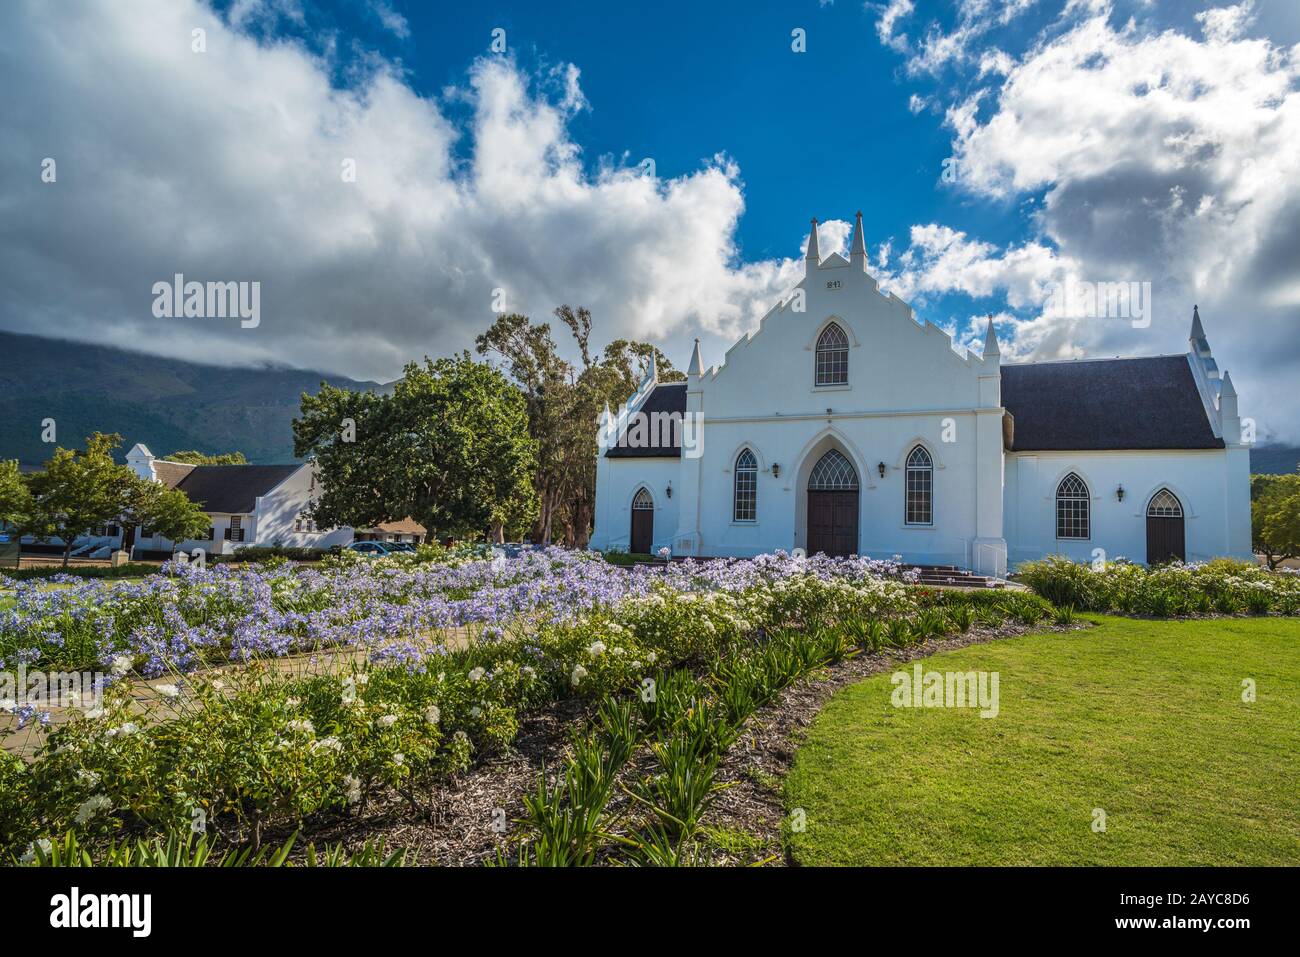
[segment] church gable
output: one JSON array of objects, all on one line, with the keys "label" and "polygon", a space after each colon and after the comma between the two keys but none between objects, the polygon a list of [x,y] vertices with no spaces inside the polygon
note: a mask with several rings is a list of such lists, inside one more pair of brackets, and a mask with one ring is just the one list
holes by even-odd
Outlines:
[{"label": "church gable", "polygon": [[789,297],[769,311],[756,331],[729,348],[723,365],[705,376],[702,384],[710,417],[814,413],[830,408],[876,411],[973,408],[981,405],[980,375],[991,371],[979,357],[957,354],[948,335],[930,323],[917,324],[909,306],[894,295],[881,292],[867,265],[859,213],[849,259],[835,253],[825,260],[818,259],[815,220],[806,261],[806,275]]}]

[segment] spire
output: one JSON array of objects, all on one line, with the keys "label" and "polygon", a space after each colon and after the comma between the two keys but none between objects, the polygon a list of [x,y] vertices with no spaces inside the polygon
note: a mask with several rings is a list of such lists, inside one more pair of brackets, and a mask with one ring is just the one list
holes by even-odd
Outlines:
[{"label": "spire", "polygon": [[988,322],[983,353],[984,358],[1000,357],[1000,352],[994,327],[994,322],[991,313],[988,318]]},{"label": "spire", "polygon": [[811,229],[808,242],[806,256],[807,268],[810,270],[815,268],[819,265],[820,261],[817,230],[818,226],[818,220],[814,217],[811,222]]},{"label": "spire", "polygon": [[865,269],[866,253],[862,222],[862,213],[857,211],[851,245],[850,262],[855,265],[860,265]]},{"label": "spire", "polygon": [[1190,338],[1194,340],[1198,339],[1203,340],[1206,338],[1199,314],[1199,309],[1197,305],[1194,305],[1191,333]]},{"label": "spire", "polygon": [[688,370],[688,376],[697,377],[702,375],[703,368],[700,347],[700,341],[697,337],[694,341],[694,347]]},{"label": "spire", "polygon": [[1228,398],[1233,399],[1237,399],[1237,394],[1231,380],[1229,373],[1225,370],[1223,376],[1220,391],[1220,398],[1222,406],[1222,400]]}]

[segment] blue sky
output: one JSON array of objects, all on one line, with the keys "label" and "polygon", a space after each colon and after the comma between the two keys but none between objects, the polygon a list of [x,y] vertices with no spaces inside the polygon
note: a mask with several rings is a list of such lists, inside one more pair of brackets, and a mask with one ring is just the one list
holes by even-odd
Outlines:
[{"label": "blue sky", "polygon": [[[798,279],[810,216],[823,219],[822,254],[842,241],[855,210],[862,209],[873,272],[927,319],[968,344],[992,312],[1009,357],[1032,360],[1183,351],[1192,304],[1199,303],[1213,347],[1269,436],[1300,439],[1300,411],[1272,400],[1300,375],[1300,15],[1291,0],[883,0],[871,3],[422,3],[388,0],[139,0],[128,5],[69,0],[58,14],[37,0],[0,4],[0,58],[11,81],[1,93],[0,202],[7,209],[0,326],[235,364],[274,361],[379,379],[394,376],[405,360],[464,349],[490,320],[493,293],[538,319],[562,302],[591,307],[600,339],[629,336],[655,341],[681,366],[697,334],[712,364]],[[159,324],[143,291],[178,271],[198,279],[261,280],[265,320],[255,329],[195,320]],[[1049,314],[1043,303],[1053,283],[1151,282],[1155,315],[1149,325]],[[57,188],[29,175],[44,156],[60,159]],[[338,163],[356,158],[357,182],[340,186]],[[793,29],[806,30],[806,53],[791,50]],[[506,30],[506,52],[489,49],[496,28]],[[956,181],[941,180],[946,158],[958,160]],[[193,29],[206,31],[201,55],[189,48]],[[636,172],[643,159],[654,159],[654,177]]]}]

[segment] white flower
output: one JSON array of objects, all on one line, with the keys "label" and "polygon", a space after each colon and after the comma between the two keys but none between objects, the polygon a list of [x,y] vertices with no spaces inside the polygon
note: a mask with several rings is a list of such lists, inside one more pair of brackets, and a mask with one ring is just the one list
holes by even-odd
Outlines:
[{"label": "white flower", "polygon": [[89,787],[93,787],[97,786],[100,780],[100,775],[96,772],[84,768],[78,770],[76,777],[79,782]]},{"label": "white flower", "polygon": [[435,726],[439,724],[440,720],[440,710],[437,705],[432,705],[425,711],[425,717],[428,723]]},{"label": "white flower", "polygon": [[314,752],[325,750],[339,752],[343,750],[342,742],[336,737],[329,737],[312,742],[311,749]]},{"label": "white flower", "polygon": [[98,707],[85,712],[85,717],[90,720],[98,720],[104,717],[105,713],[104,709]]},{"label": "white flower", "polygon": [[647,660],[650,664],[654,664],[657,660],[657,656],[656,652],[652,650],[648,652],[647,656]]},{"label": "white flower", "polygon": [[112,807],[111,799],[103,795],[94,795],[81,804],[77,810],[75,820],[77,824],[84,824],[97,814],[101,812],[106,811]]},{"label": "white flower", "polygon": [[354,704],[357,700],[356,683],[351,677],[343,679],[343,684],[341,700],[343,705],[349,705]]},{"label": "white flower", "polygon": [[476,705],[471,707],[469,711],[469,715],[474,718],[478,718],[482,712],[480,707]]},{"label": "white flower", "polygon": [[212,687],[217,691],[222,691],[226,686],[225,682],[220,679],[216,679],[211,682]]},{"label": "white flower", "polygon": [[598,656],[604,653],[606,649],[606,645],[600,641],[595,641],[589,646],[587,650],[593,657]]},{"label": "white flower", "polygon": [[343,782],[345,789],[345,799],[350,804],[358,804],[361,800],[361,783],[359,779],[351,775],[344,775]]},{"label": "white flower", "polygon": [[295,720],[288,723],[288,728],[293,731],[301,732],[310,734],[314,732],[314,724],[309,720],[304,719],[300,720]]},{"label": "white flower", "polygon": [[42,838],[31,844],[29,844],[25,852],[19,857],[19,862],[23,864],[28,864],[33,862],[36,858],[36,849],[39,847],[42,852],[48,857],[52,849],[52,842],[48,839]]},{"label": "white flower", "polygon": [[485,674],[485,669],[482,667],[476,667],[469,672],[467,676],[469,681],[476,682],[482,679]]},{"label": "white flower", "polygon": [[588,671],[579,663],[574,668],[571,674],[571,685],[576,688],[584,678],[588,675]]},{"label": "white flower", "polygon": [[383,728],[388,728],[393,726],[399,720],[399,716],[394,714],[382,715],[378,720],[378,724]]},{"label": "white flower", "polygon": [[530,666],[524,666],[521,670],[521,674],[531,679],[535,674],[535,670]]},{"label": "white flower", "polygon": [[139,729],[135,723],[131,722],[127,722],[119,727],[112,728],[106,733],[109,738],[120,736],[130,736],[136,733]]},{"label": "white flower", "polygon": [[180,696],[180,688],[175,684],[161,684],[156,686],[155,690],[162,696],[166,698],[176,698]]},{"label": "white flower", "polygon": [[0,699],[0,711],[11,713],[16,711],[18,706],[16,699],[9,697],[7,698]]},{"label": "white flower", "polygon": [[468,735],[462,730],[457,730],[453,737],[457,744],[468,743]]},{"label": "white flower", "polygon": [[368,683],[369,679],[369,675],[367,673],[363,673],[356,676],[356,683],[360,685],[364,686]]},{"label": "white flower", "polygon": [[296,697],[289,697],[285,703],[287,708],[292,710],[298,708],[301,703],[300,699]]},{"label": "white flower", "polygon": [[393,755],[393,763],[399,767],[404,765],[405,761],[405,757],[403,753],[399,752]]},{"label": "white flower", "polygon": [[132,667],[132,660],[129,656],[123,655],[119,655],[112,658],[111,669],[113,674],[119,676],[124,675],[130,671]]}]

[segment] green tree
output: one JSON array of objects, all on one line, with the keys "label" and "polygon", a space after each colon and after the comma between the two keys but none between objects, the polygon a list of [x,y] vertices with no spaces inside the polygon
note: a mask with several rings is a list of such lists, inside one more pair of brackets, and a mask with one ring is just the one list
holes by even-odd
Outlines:
[{"label": "green tree", "polygon": [[32,503],[28,515],[20,524],[21,531],[43,541],[56,536],[64,542],[63,564],[66,568],[76,538],[97,526],[119,521],[132,504],[140,479],[127,467],[114,462],[112,453],[121,443],[121,435],[96,433],[88,437],[85,451],[57,448],[43,470],[29,477],[28,482]]},{"label": "green tree", "polygon": [[499,372],[465,354],[456,357],[408,364],[391,395],[343,390],[323,384],[317,395],[302,394],[301,416],[294,421],[295,455],[316,457],[324,491],[313,506],[313,516],[321,525],[365,527],[410,516],[426,528],[428,538],[481,535],[493,527],[529,521],[536,506],[531,482],[538,444],[529,436],[525,397]]},{"label": "green tree", "polygon": [[0,520],[16,526],[21,526],[29,514],[32,504],[31,496],[26,482],[20,470],[18,460],[0,460]]},{"label": "green tree", "polygon": [[569,329],[578,361],[570,362],[561,357],[548,323],[533,324],[527,316],[516,314],[501,315],[475,342],[478,353],[498,356],[526,399],[530,432],[538,445],[538,466],[534,481],[539,502],[538,516],[531,533],[534,541],[549,543],[560,533],[568,546],[584,547],[590,534],[594,510],[598,418],[607,401],[615,409],[631,395],[654,360],[660,381],[679,381],[683,378],[654,345],[622,339],[609,343],[598,358],[591,354],[592,319],[588,310],[564,305],[554,310],[555,317]]},{"label": "green tree", "polygon": [[194,450],[187,450],[183,451],[177,451],[163,457],[165,460],[196,465],[238,465],[247,464],[247,460],[242,452],[236,451],[210,455]]},{"label": "green tree", "polygon": [[1300,475],[1252,475],[1252,534],[1254,549],[1264,556],[1270,569],[1275,569],[1279,563],[1287,559],[1300,558]]},{"label": "green tree", "polygon": [[211,523],[210,517],[180,489],[169,489],[160,483],[139,478],[139,483],[123,519],[125,525],[136,525],[156,532],[175,543],[197,538],[205,534]]}]

